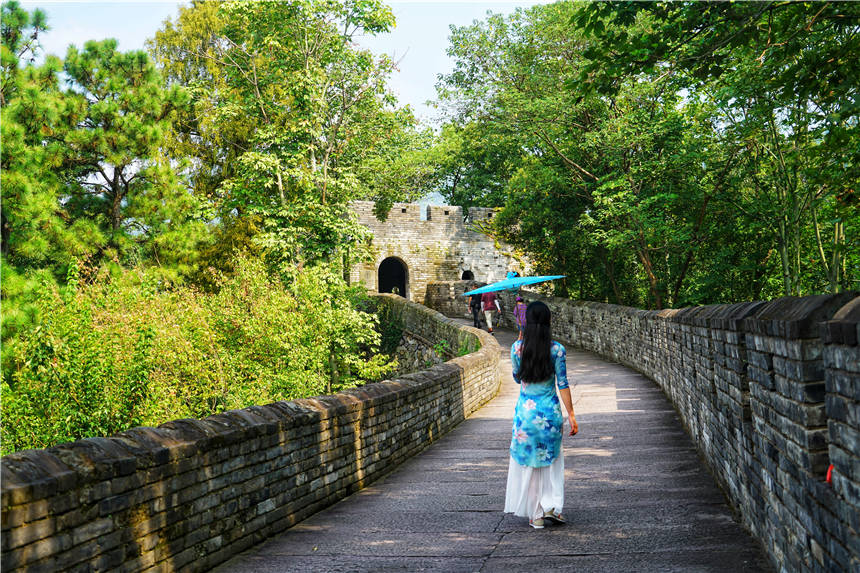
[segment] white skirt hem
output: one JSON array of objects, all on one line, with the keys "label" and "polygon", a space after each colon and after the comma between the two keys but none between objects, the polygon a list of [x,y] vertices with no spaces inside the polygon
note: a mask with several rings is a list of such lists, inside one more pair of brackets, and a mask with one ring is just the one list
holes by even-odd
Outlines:
[{"label": "white skirt hem", "polygon": [[553,510],[561,513],[564,499],[563,489],[564,475],[564,465],[563,454],[559,454],[551,465],[538,468],[523,466],[510,457],[505,500],[505,513],[513,513],[518,516],[532,519],[542,517],[545,511]]}]

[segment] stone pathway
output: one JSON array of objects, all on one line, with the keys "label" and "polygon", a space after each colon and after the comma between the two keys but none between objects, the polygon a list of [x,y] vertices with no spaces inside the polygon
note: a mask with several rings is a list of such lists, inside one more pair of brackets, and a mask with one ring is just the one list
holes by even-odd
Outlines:
[{"label": "stone pathway", "polygon": [[563,440],[566,474],[564,513],[569,524],[532,530],[525,519],[503,513],[512,414],[519,388],[510,377],[509,349],[515,333],[501,330],[496,332],[502,348],[502,390],[497,397],[444,437],[380,481],[236,557],[216,569],[217,573],[436,571],[448,573],[487,571],[664,572],[668,571],[711,572],[772,571],[758,545],[732,518],[732,513],[681,426],[673,408],[653,382],[627,368],[569,348],[567,367],[581,433]]}]

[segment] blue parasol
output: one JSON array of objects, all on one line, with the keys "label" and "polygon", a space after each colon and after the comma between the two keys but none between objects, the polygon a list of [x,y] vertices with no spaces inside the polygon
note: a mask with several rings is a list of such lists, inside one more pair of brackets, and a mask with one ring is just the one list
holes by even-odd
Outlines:
[{"label": "blue parasol", "polygon": [[567,275],[553,275],[551,276],[517,277],[510,278],[483,286],[479,288],[464,293],[464,296],[469,296],[475,294],[505,290],[515,290],[522,286],[527,285],[534,284],[546,281],[563,278]]}]

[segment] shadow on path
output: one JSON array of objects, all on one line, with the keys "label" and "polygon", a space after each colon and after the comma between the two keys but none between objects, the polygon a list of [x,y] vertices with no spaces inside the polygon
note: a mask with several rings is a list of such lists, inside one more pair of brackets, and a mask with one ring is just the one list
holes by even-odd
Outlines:
[{"label": "shadow on path", "polygon": [[516,337],[512,331],[496,330],[502,350],[502,388],[498,396],[434,444],[378,482],[219,566],[217,573],[252,573],[298,571],[366,572],[391,571],[489,572],[494,571],[647,571],[734,572],[771,570],[758,545],[733,519],[727,502],[702,464],[669,402],[654,383],[622,365],[608,363],[591,354],[568,348],[568,371],[581,433],[564,439],[565,471],[565,508],[569,524],[533,531],[524,519],[503,513],[511,422],[518,389],[510,374],[509,348]]}]

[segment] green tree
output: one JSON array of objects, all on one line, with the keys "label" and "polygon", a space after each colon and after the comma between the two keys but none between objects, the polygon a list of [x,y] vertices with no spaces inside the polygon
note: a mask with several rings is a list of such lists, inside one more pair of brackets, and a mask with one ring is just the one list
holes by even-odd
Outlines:
[{"label": "green tree", "polygon": [[505,206],[494,231],[515,245],[524,249],[542,271],[554,270],[569,275],[568,281],[555,283],[564,292],[577,292],[584,297],[607,299],[606,282],[591,275],[595,265],[589,265],[589,277],[580,272],[583,261],[593,262],[587,235],[577,222],[590,205],[590,187],[596,179],[590,164],[597,157],[581,133],[592,129],[607,106],[596,99],[587,100],[566,89],[565,81],[577,67],[582,40],[568,25],[572,5],[560,3],[516,12],[509,17],[490,15],[485,22],[453,29],[448,54],[455,58],[455,70],[438,84],[442,105],[451,111],[449,129],[458,151],[451,177],[456,183],[449,194],[465,205]]},{"label": "green tree", "polygon": [[155,262],[161,263],[167,252],[181,259],[191,256],[195,234],[188,225],[196,207],[194,199],[186,190],[161,148],[166,132],[170,129],[175,110],[187,104],[187,94],[178,86],[165,88],[161,77],[144,51],[118,52],[116,40],[88,41],[82,51],[73,46],[69,48],[63,68],[70,85],[64,95],[66,131],[61,134],[65,155],[61,166],[67,187],[66,208],[73,218],[95,221],[106,238],[104,246],[120,256],[129,255],[141,244]]},{"label": "green tree", "polygon": [[[260,243],[283,270],[318,261],[340,262],[345,252],[354,253],[364,233],[348,214],[348,201],[369,195],[358,183],[369,180],[366,166],[390,153],[387,135],[393,131],[410,140],[411,113],[396,109],[385,82],[393,66],[390,60],[353,47],[355,34],[384,32],[394,24],[390,9],[376,1],[256,3],[239,1],[220,4],[197,2],[182,10],[176,23],[167,23],[150,47],[170,79],[187,83],[194,93],[208,93],[195,108],[196,121],[181,126],[185,131],[176,138],[202,158],[195,178],[206,182],[199,190],[212,194],[219,213],[254,214],[261,220]],[[378,194],[383,186],[378,184],[370,195]],[[224,152],[212,153],[226,143]]]},{"label": "green tree", "polygon": [[364,157],[346,157],[345,162],[354,164],[359,188],[357,198],[375,201],[375,214],[381,220],[385,220],[394,202],[411,202],[436,189],[437,177],[436,137],[431,129],[420,127],[410,108],[406,107],[382,116],[374,129],[366,147],[356,146]]},{"label": "green tree", "polygon": [[710,107],[681,102],[681,98],[646,83],[631,83],[619,92],[608,115],[593,136],[601,161],[600,176],[591,192],[593,207],[580,219],[600,243],[609,248],[634,253],[648,282],[649,304],[659,308],[684,304],[684,285],[702,252],[699,248],[713,230],[711,215],[716,203],[723,200],[729,167],[735,152],[718,146],[719,141],[708,125]]},{"label": "green tree", "polygon": [[[456,67],[438,85],[441,101],[450,110],[448,127],[469,125],[467,140],[478,143],[477,133],[505,134],[492,140],[507,158],[497,180],[475,178],[475,189],[467,194],[489,205],[506,205],[494,231],[526,250],[542,269],[568,274],[567,282],[556,285],[584,297],[657,307],[847,289],[860,261],[860,252],[847,229],[857,227],[855,83],[843,81],[844,66],[834,64],[857,52],[856,10],[835,5],[691,3],[612,3],[542,5],[453,30],[449,50]],[[822,62],[810,81],[803,70]],[[828,81],[838,85],[826,94]]]},{"label": "green tree", "polygon": [[0,69],[2,106],[0,167],[2,171],[2,253],[6,262],[26,266],[68,262],[70,257],[87,249],[70,230],[59,201],[62,190],[56,167],[62,156],[55,135],[61,128],[64,103],[59,86],[60,61],[50,55],[41,66],[20,64],[41,55],[39,38],[47,29],[44,14],[38,11],[31,14],[25,11],[15,2],[3,2],[2,7],[2,65]]},{"label": "green tree", "polygon": [[491,207],[502,207],[506,199],[505,185],[518,168],[521,150],[517,149],[518,136],[503,124],[487,122],[469,122],[462,124],[454,122],[443,125],[434,149],[435,179],[437,189],[450,204],[459,205],[466,211],[472,206]]},{"label": "green tree", "polygon": [[190,104],[177,110],[176,123],[165,139],[165,148],[173,159],[190,159],[185,172],[192,190],[197,197],[211,205],[214,213],[220,215],[230,209],[224,207],[225,199],[222,194],[221,183],[235,175],[238,157],[252,146],[250,142],[257,125],[255,116],[242,113],[237,104],[241,101],[240,86],[229,84],[224,61],[224,12],[220,9],[221,1],[193,0],[190,4],[180,6],[176,18],[166,20],[163,25],[146,44],[162,75],[169,84],[183,86],[189,95]]},{"label": "green tree", "polygon": [[[587,39],[569,25],[577,5],[561,3],[517,12],[508,18],[493,14],[485,22],[454,30],[450,53],[456,57],[455,71],[444,79],[440,92],[458,112],[453,121],[466,121],[470,129],[461,131],[475,148],[489,149],[474,134],[491,133],[499,161],[487,161],[500,180],[475,178],[471,196],[482,202],[506,205],[495,229],[515,245],[524,247],[542,270],[561,272],[570,276],[560,287],[584,297],[660,307],[680,302],[699,248],[710,228],[706,223],[712,197],[720,191],[724,176],[704,177],[703,165],[716,163],[713,134],[701,108],[654,83],[652,78],[626,84],[613,99],[577,87],[574,81],[584,63]],[[645,295],[628,279],[632,254],[646,285]]]},{"label": "green tree", "polygon": [[658,3],[609,3],[584,4],[572,19],[593,41],[578,81],[605,93],[614,93],[625,77],[656,73],[695,94],[713,100],[719,109],[714,119],[725,128],[725,139],[745,150],[737,158],[743,187],[756,198],[745,215],[770,228],[780,267],[783,295],[850,288],[850,269],[857,269],[859,254],[844,231],[857,216],[856,182],[860,177],[857,140],[858,84],[850,78],[851,63],[860,55],[860,37],[857,32],[860,13],[856,4],[837,2],[813,3],[787,2],[736,3],[696,2]]},{"label": "green tree", "polygon": [[175,111],[188,101],[182,88],[167,88],[144,52],[118,53],[115,40],[88,43],[82,51],[70,46],[65,63],[50,55],[41,66],[33,64],[46,25],[41,11],[30,16],[15,3],[3,3],[2,130],[3,205],[2,250],[8,262],[22,268],[51,267],[60,278],[75,258],[94,256],[109,260],[122,256],[131,261],[147,259],[171,269],[192,263],[194,246],[203,227],[191,219],[200,208],[185,189],[162,151],[165,133],[170,129]]},{"label": "green tree", "polygon": [[0,106],[5,106],[10,98],[17,90],[16,80],[20,70],[20,62],[26,58],[32,63],[41,50],[40,35],[49,30],[45,13],[37,8],[31,13],[23,9],[17,1],[2,2],[0,20]]}]

